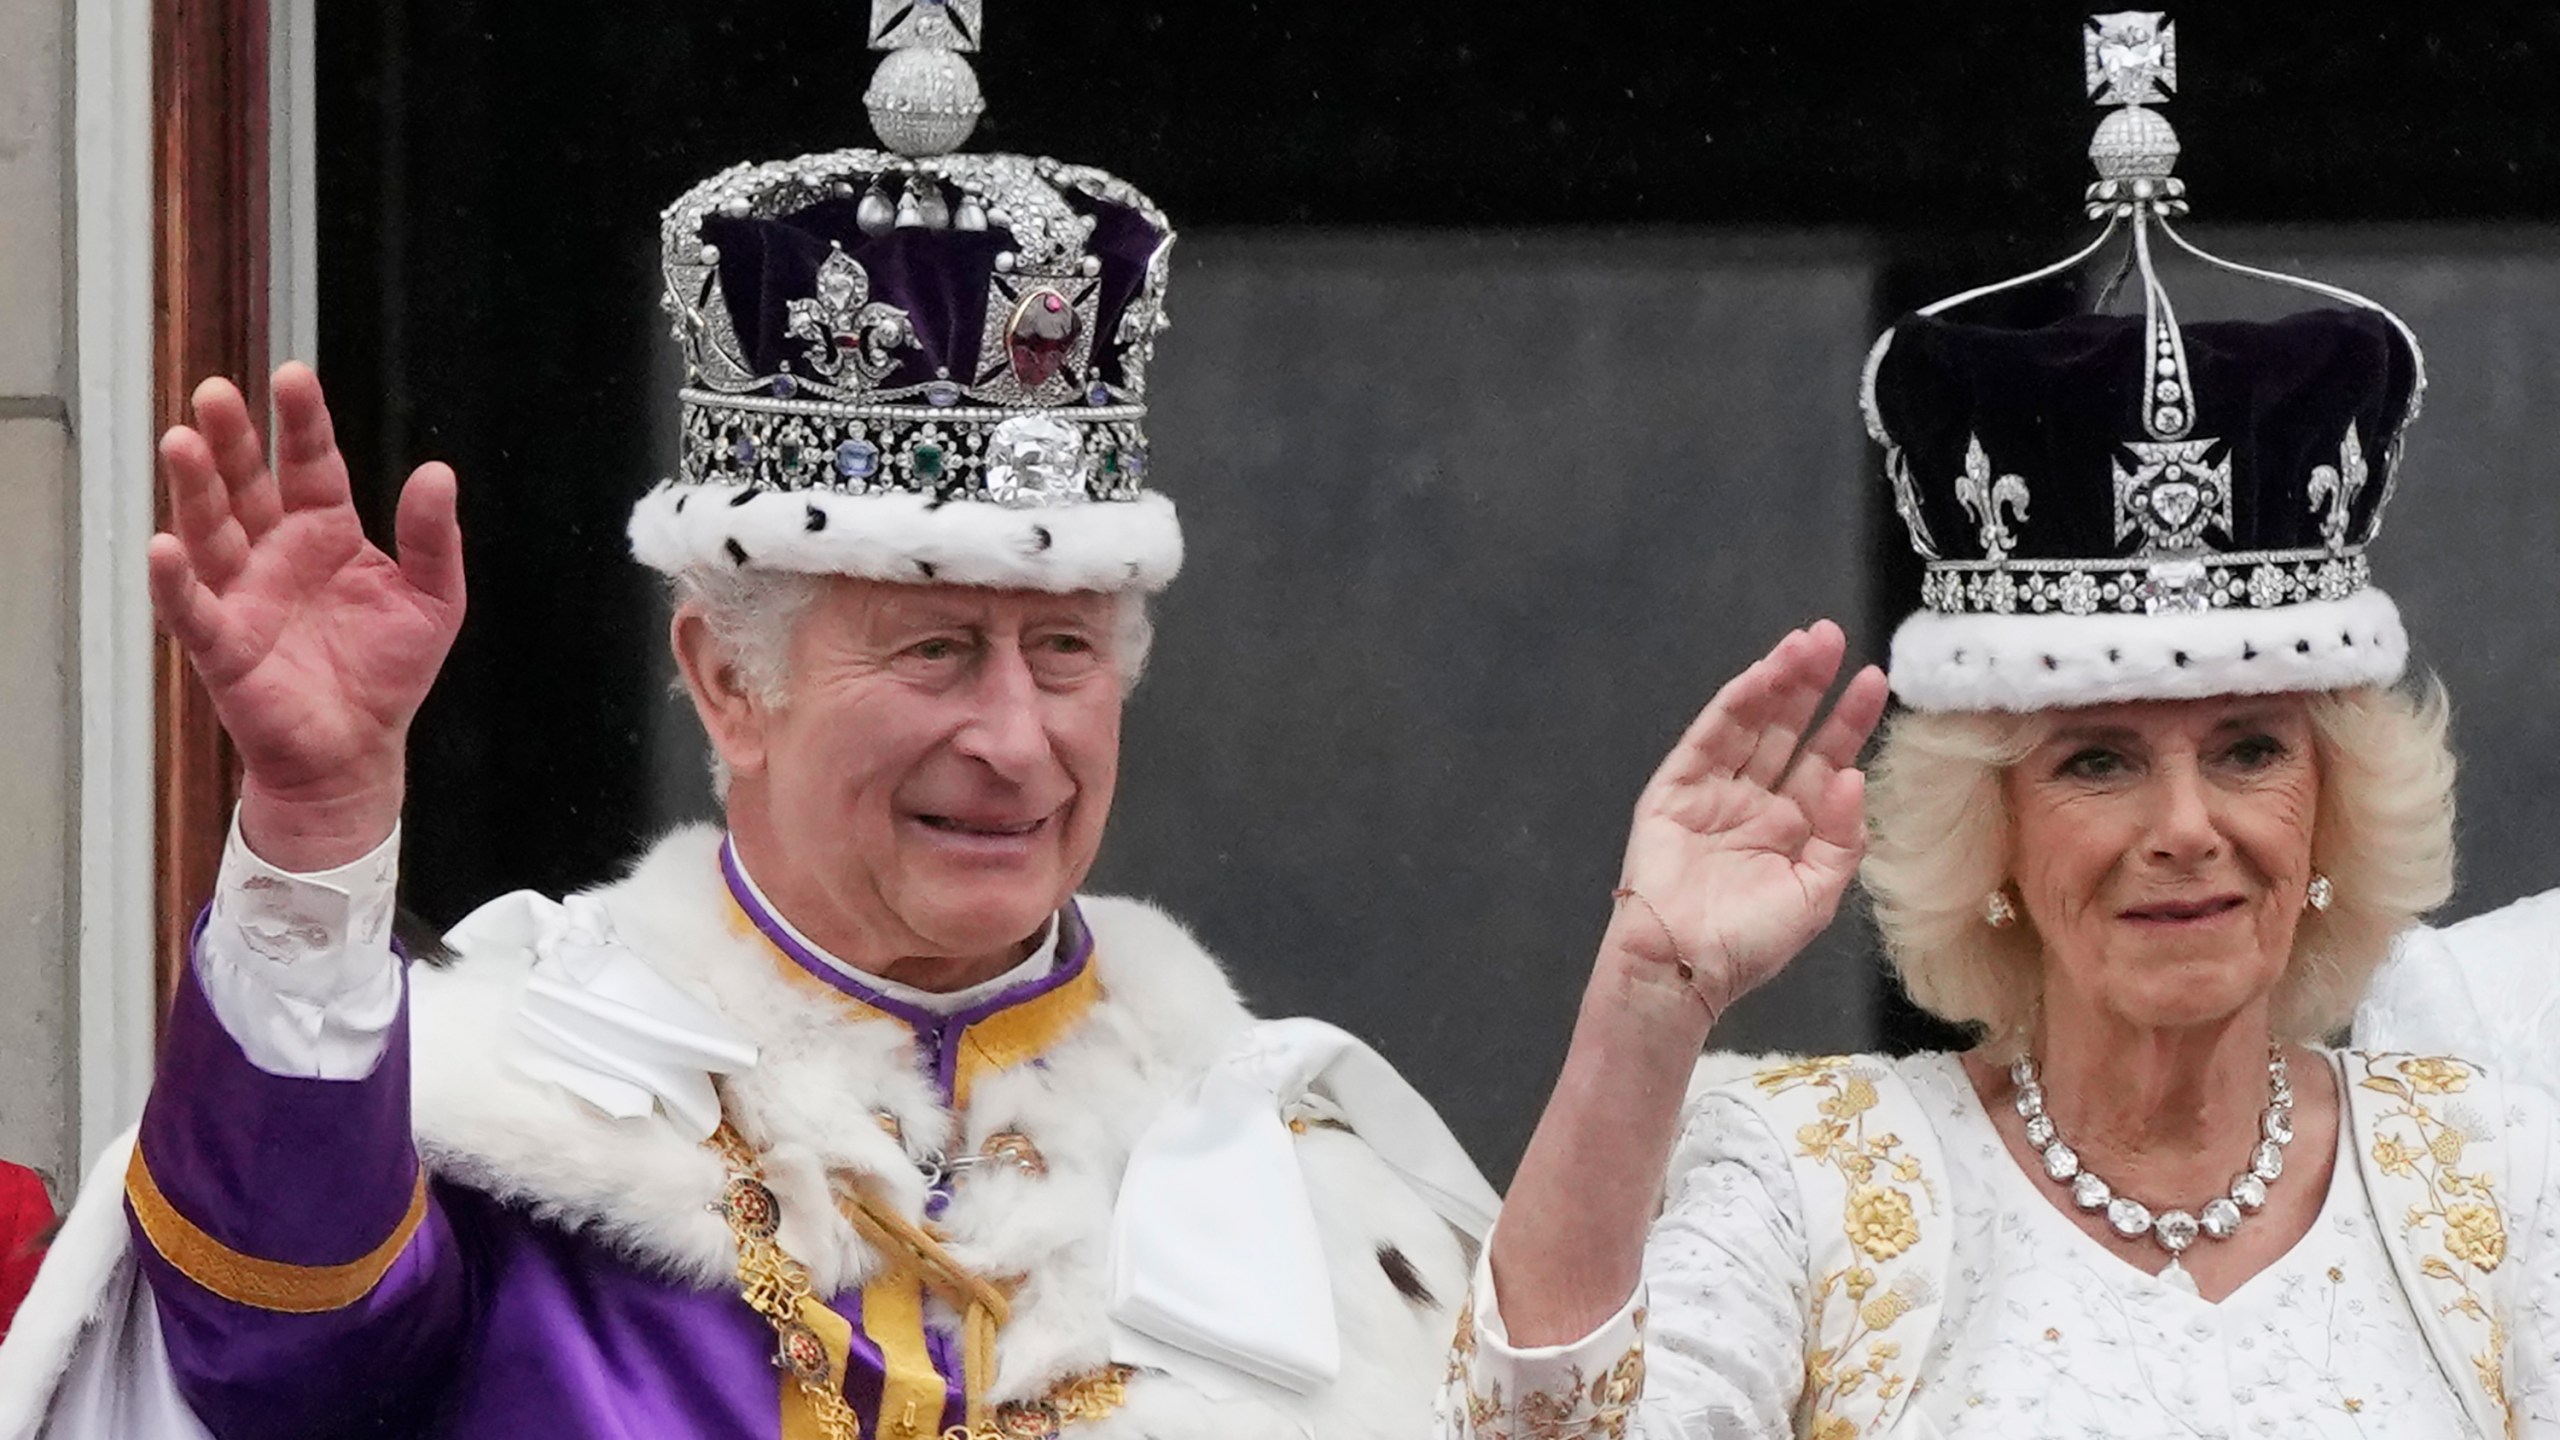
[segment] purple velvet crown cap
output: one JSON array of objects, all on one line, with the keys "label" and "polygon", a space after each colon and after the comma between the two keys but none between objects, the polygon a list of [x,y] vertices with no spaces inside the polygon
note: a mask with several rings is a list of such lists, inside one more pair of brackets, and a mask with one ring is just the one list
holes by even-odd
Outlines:
[{"label": "purple velvet crown cap", "polygon": [[[2140,473],[2131,444],[2149,441],[2142,419],[2153,398],[2142,317],[2086,314],[2036,329],[2011,329],[1919,316],[1902,321],[1879,367],[1874,397],[1882,427],[1907,468],[1914,508],[1905,524],[1926,555],[1945,561],[1986,561],[1990,535],[2003,535],[2008,557],[2038,561],[2125,561],[2146,548],[2197,554],[2327,550],[2333,529],[2344,550],[2362,546],[2380,525],[2415,384],[2414,356],[2395,328],[2375,311],[2323,307],[2272,322],[2208,321],[2184,326],[2199,463],[2120,496],[2118,476]],[[1987,526],[1967,461],[1977,445],[1994,476],[2017,477],[2031,498]],[[2364,481],[2345,484],[2342,450],[2360,455]]]},{"label": "purple velvet crown cap", "polygon": [[[774,219],[707,216],[699,238],[718,253],[718,288],[744,368],[761,377],[807,374],[811,340],[792,331],[791,305],[815,297],[819,272],[831,253],[839,250],[869,275],[871,299],[906,312],[915,344],[896,352],[879,388],[889,391],[957,377],[966,387],[988,377],[978,374],[997,256],[1012,250],[1013,240],[1002,231],[894,228],[875,237],[860,228],[857,198],[830,197]],[[1080,215],[1095,221],[1086,250],[1099,264],[1095,287],[1096,336],[1085,364],[1069,365],[1082,318],[1068,308],[1064,325],[1040,326],[1035,312],[1016,336],[1006,315],[1008,345],[1000,360],[1020,381],[1063,377],[1083,404],[1096,381],[1124,394],[1132,390],[1119,327],[1145,284],[1148,261],[1169,236],[1141,212],[1100,198],[1070,191],[1062,197]],[[962,198],[944,184],[946,207]]]},{"label": "purple velvet crown cap", "polygon": [[887,149],[848,149],[728,168],[687,191],[661,217],[665,301],[685,363],[677,472],[640,499],[628,528],[636,558],[668,574],[702,566],[749,566],[910,582],[1066,590],[1160,589],[1180,568],[1182,542],[1171,502],[1145,488],[1151,456],[1143,428],[1147,375],[1164,319],[1172,227],[1137,189],[1095,168],[1018,155],[953,153],[983,106],[962,52],[979,43],[981,0],[874,0],[872,43],[889,52],[865,97]]}]

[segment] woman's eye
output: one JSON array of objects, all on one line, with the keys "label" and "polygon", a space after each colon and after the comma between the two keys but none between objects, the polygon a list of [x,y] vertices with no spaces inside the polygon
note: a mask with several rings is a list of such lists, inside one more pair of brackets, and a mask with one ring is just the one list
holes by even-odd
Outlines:
[{"label": "woman's eye", "polygon": [[962,648],[958,641],[945,637],[936,637],[921,641],[910,647],[907,653],[918,659],[928,661],[941,661],[954,658],[961,654]]},{"label": "woman's eye", "polygon": [[2283,758],[2288,752],[2284,743],[2272,736],[2257,735],[2245,738],[2235,743],[2226,753],[2228,759],[2241,767],[2251,769],[2262,768]]},{"label": "woman's eye", "polygon": [[1094,648],[1091,642],[1083,636],[1074,634],[1059,634],[1047,638],[1046,647],[1054,653],[1064,655],[1081,655],[1091,653]]},{"label": "woman's eye", "polygon": [[2110,750],[2093,747],[2075,752],[2062,762],[2056,773],[2064,776],[2086,779],[2105,779],[2121,774],[2126,767],[2122,756]]}]

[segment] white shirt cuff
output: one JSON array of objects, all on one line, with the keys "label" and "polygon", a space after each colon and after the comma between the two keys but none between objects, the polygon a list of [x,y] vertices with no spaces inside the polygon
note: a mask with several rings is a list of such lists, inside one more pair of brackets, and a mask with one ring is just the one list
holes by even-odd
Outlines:
[{"label": "white shirt cuff", "polygon": [[402,972],[389,940],[395,903],[399,830],[356,861],[311,875],[283,871],[254,855],[241,835],[235,811],[210,913],[194,957],[199,983],[216,1017],[257,1068],[283,1077],[358,1080],[371,1074],[384,1052],[402,1000]]},{"label": "white shirt cuff", "polygon": [[1557,1346],[1517,1347],[1511,1344],[1501,1316],[1491,1269],[1489,1243],[1478,1263],[1471,1294],[1471,1329],[1459,1337],[1460,1377],[1467,1393],[1451,1410],[1468,1418],[1458,1433],[1489,1438],[1526,1432],[1534,1415],[1538,1434],[1565,1437],[1632,1435],[1633,1411],[1642,1389],[1646,1289],[1641,1280],[1620,1309],[1583,1338]]}]

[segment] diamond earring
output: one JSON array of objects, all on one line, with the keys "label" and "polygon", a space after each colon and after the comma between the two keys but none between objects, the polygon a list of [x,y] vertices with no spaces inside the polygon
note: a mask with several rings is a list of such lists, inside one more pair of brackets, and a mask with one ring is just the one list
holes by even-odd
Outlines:
[{"label": "diamond earring", "polygon": [[1991,891],[1984,904],[1983,913],[1985,924],[1994,929],[2002,929],[2014,924],[2018,917],[2016,909],[2005,889]]},{"label": "diamond earring", "polygon": [[2327,912],[2335,901],[2335,888],[2331,879],[2324,874],[2315,872],[2306,888],[2306,902],[2309,908],[2316,912]]}]

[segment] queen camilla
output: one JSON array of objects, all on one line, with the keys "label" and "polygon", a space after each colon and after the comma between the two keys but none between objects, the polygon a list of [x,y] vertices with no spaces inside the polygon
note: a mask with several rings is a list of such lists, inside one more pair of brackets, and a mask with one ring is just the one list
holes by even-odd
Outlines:
[{"label": "queen camilla", "polygon": [[[2441,694],[2404,685],[2407,637],[2366,562],[2425,383],[2415,338],[2388,310],[2338,288],[2229,265],[2187,245],[2173,134],[2154,107],[2174,88],[2174,37],[2157,14],[2096,18],[2086,36],[2091,97],[2111,107],[2092,147],[2099,240],[2061,265],[1928,306],[1877,342],[1864,380],[1867,416],[1927,581],[1892,645],[1890,690],[1905,704],[1863,773],[1855,762],[1886,704],[1886,676],[1862,670],[1816,725],[1846,645],[1828,621],[1790,635],[1714,697],[1638,801],[1618,895],[1563,1071],[1476,1277],[1441,1410],[1444,1437],[2117,1436],[2560,1436],[2560,1137],[2550,1099],[2456,1056],[2329,1051],[2395,936],[2450,892],[2453,767]],[[1698,1062],[1717,1016],[1829,924],[1854,870],[1862,874],[1891,963],[1917,1003],[1979,1036],[1967,1053]],[[2141,309],[2014,331],[1947,318],[1977,296],[2062,272],[2128,232]],[[2320,295],[2324,308],[2261,322],[2181,323],[2152,262],[2156,244]]]}]

